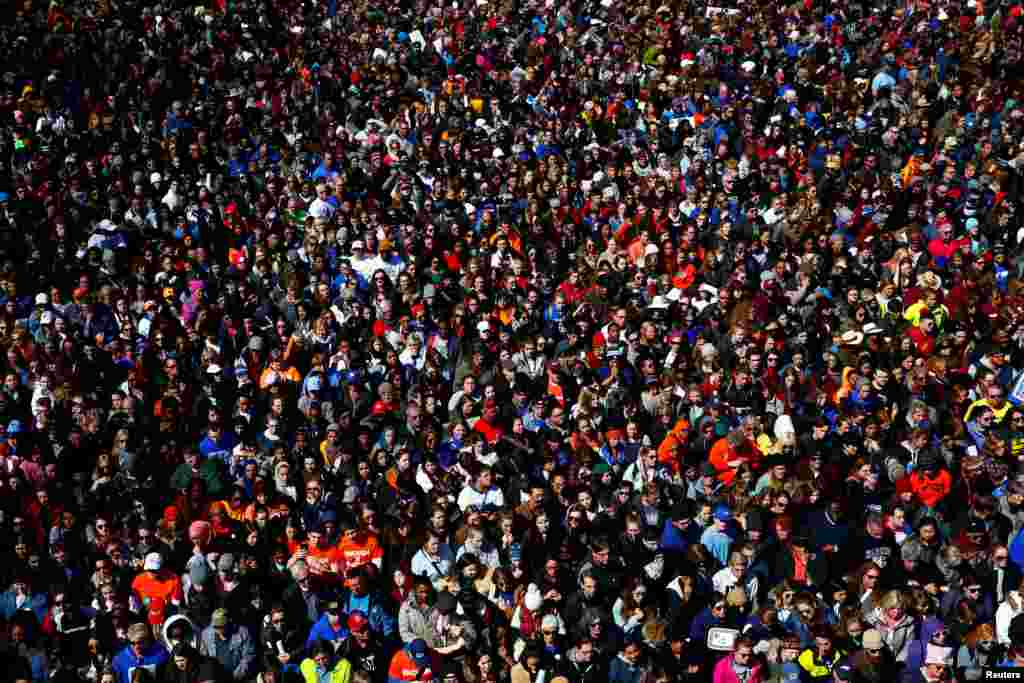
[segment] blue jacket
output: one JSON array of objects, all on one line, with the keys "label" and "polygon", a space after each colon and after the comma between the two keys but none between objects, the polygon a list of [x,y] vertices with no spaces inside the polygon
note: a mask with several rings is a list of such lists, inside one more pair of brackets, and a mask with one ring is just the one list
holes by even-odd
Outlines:
[{"label": "blue jacket", "polygon": [[130,645],[126,647],[113,658],[113,668],[117,676],[119,683],[131,683],[130,671],[140,666],[152,667],[155,673],[169,658],[169,653],[161,643],[154,641],[143,653],[142,658],[136,657]]},{"label": "blue jacket", "polygon": [[699,529],[695,524],[691,523],[685,532],[681,531],[674,527],[671,520],[665,520],[659,544],[659,549],[664,552],[673,553],[684,554],[692,544],[700,542]]},{"label": "blue jacket", "polygon": [[[38,624],[41,624],[47,613],[47,595],[44,593],[34,593],[20,610],[25,611],[31,611],[36,617]],[[6,591],[0,595],[0,615],[6,620],[10,620],[19,610],[16,605],[16,597],[13,591]]]},{"label": "blue jacket", "polygon": [[644,668],[638,665],[633,665],[626,661],[621,654],[613,659],[609,667],[608,677],[609,683],[639,683],[643,678]]},{"label": "blue jacket", "polygon": [[334,630],[330,625],[326,614],[323,614],[311,629],[306,642],[307,649],[311,648],[318,640],[323,640],[328,642],[343,641],[348,635],[348,630],[345,624],[344,618],[339,622],[338,629]]}]

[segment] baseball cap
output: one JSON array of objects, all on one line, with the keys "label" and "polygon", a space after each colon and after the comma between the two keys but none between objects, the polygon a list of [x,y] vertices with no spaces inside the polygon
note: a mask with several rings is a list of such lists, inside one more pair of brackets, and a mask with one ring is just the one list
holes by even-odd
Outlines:
[{"label": "baseball cap", "polygon": [[214,626],[227,626],[228,614],[226,609],[222,608],[218,608],[212,613],[211,624]]},{"label": "baseball cap", "polygon": [[143,567],[145,571],[159,571],[162,566],[162,556],[156,552],[148,553],[145,558]]},{"label": "baseball cap", "polygon": [[428,649],[425,640],[418,638],[410,642],[409,651],[413,658],[419,662],[422,662],[427,659]]},{"label": "baseball cap", "polygon": [[835,667],[834,672],[837,678],[842,681],[847,681],[851,680],[853,673],[852,667],[846,663],[842,663]]},{"label": "baseball cap", "polygon": [[720,505],[715,507],[714,512],[714,518],[718,521],[722,521],[726,522],[732,520],[732,513],[730,509],[725,505]]},{"label": "baseball cap", "polygon": [[361,632],[368,628],[369,623],[365,614],[360,610],[353,610],[349,615],[347,622],[348,629],[352,632]]}]

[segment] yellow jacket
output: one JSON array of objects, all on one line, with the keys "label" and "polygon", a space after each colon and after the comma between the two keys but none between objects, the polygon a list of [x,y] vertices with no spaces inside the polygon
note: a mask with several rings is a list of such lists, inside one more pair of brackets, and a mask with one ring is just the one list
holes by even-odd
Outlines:
[{"label": "yellow jacket", "polygon": [[[340,658],[335,663],[329,675],[329,679],[330,683],[349,683],[351,679],[352,668],[350,662],[344,658]],[[317,665],[313,659],[309,658],[302,661],[299,668],[305,683],[321,683],[317,671]]]}]

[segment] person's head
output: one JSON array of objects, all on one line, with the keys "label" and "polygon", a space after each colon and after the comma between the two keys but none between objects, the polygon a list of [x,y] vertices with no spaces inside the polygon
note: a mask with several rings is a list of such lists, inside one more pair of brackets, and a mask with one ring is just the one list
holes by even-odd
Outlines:
[{"label": "person's head", "polygon": [[640,662],[643,652],[641,644],[635,640],[631,640],[623,647],[622,654],[623,659],[632,665],[636,665]]},{"label": "person's head", "polygon": [[754,665],[754,643],[750,638],[744,637],[739,637],[734,644],[733,657],[737,664],[750,667]]},{"label": "person's head", "polygon": [[130,626],[127,633],[128,637],[128,641],[133,652],[137,656],[141,656],[150,644],[151,634],[149,627],[145,624],[140,622]]},{"label": "person's head", "polygon": [[833,650],[834,635],[830,626],[826,625],[822,625],[815,628],[813,632],[814,642],[814,646],[817,654],[824,660],[831,655]]},{"label": "person's head", "polygon": [[310,658],[315,664],[320,671],[327,670],[333,655],[333,647],[327,642],[323,640],[317,640],[310,651]]},{"label": "person's head", "polygon": [[428,605],[432,594],[432,587],[429,581],[423,580],[417,580],[413,587],[413,593],[418,604],[422,606]]},{"label": "person's head", "polygon": [[339,604],[335,601],[328,601],[324,607],[324,613],[326,616],[329,624],[332,628],[336,628],[340,622],[341,618],[341,614]]},{"label": "person's head", "polygon": [[590,573],[585,573],[580,581],[580,585],[583,595],[589,599],[594,597],[597,593],[599,585],[596,577]]},{"label": "person's head", "polygon": [[905,595],[900,590],[892,590],[885,594],[882,599],[880,605],[884,616],[891,621],[897,621],[904,616],[906,605]]}]

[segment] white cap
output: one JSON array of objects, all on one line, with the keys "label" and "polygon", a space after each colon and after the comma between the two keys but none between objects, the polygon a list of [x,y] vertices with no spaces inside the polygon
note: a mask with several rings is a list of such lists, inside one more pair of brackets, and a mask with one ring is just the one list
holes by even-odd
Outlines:
[{"label": "white cap", "polygon": [[486,321],[480,321],[477,326],[477,330],[482,333],[483,332],[490,332],[490,324]]},{"label": "white cap", "polygon": [[49,304],[49,296],[45,293],[40,293],[36,295],[35,300],[36,305],[45,305]]},{"label": "white cap", "polygon": [[162,180],[162,175],[158,172],[153,172],[150,176],[150,183],[153,184],[160,183]]},{"label": "white cap", "polygon": [[151,552],[145,556],[143,569],[146,571],[159,571],[162,566],[162,556],[156,552]]},{"label": "white cap", "polygon": [[660,295],[656,295],[653,300],[649,306],[649,308],[656,309],[667,309],[670,305],[664,296]]}]

